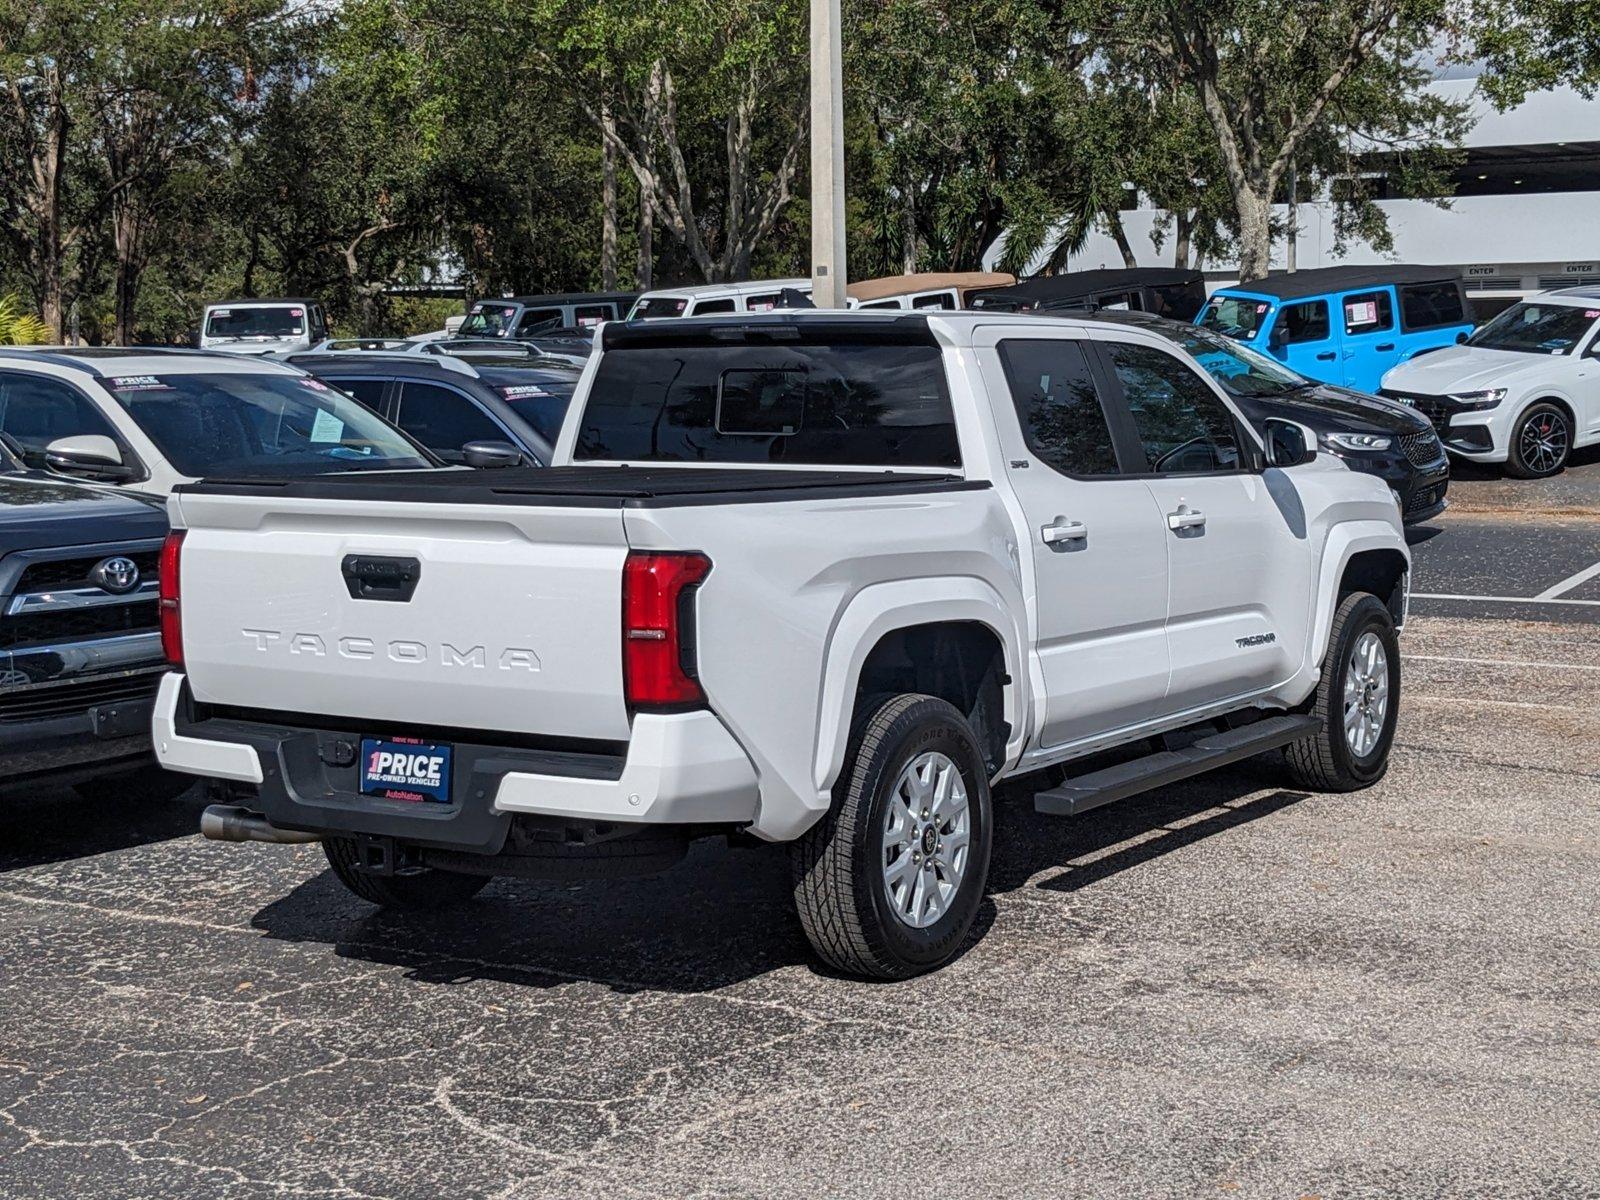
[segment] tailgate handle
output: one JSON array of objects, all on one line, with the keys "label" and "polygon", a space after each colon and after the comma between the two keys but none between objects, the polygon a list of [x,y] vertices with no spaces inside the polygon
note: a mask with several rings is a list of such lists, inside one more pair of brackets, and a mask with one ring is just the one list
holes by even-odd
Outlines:
[{"label": "tailgate handle", "polygon": [[420,561],[414,558],[348,555],[342,561],[342,571],[350,596],[355,599],[407,602],[412,598],[420,577]]}]

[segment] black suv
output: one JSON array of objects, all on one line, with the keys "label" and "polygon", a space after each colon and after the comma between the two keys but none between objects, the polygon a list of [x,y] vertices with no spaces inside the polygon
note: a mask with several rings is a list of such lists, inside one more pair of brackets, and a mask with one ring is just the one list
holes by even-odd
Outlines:
[{"label": "black suv", "polygon": [[1147,329],[1185,350],[1233,399],[1258,431],[1268,418],[1282,418],[1305,424],[1318,434],[1319,450],[1340,458],[1353,470],[1375,475],[1389,485],[1399,501],[1403,523],[1412,524],[1432,518],[1446,509],[1449,474],[1448,455],[1429,421],[1415,410],[1342,387],[1316,382],[1228,337],[1200,327],[1137,313],[1110,312],[1089,317]]},{"label": "black suv", "polygon": [[574,366],[513,344],[503,344],[491,353],[426,354],[352,351],[292,355],[286,361],[349,394],[389,420],[448,463],[476,466],[547,465],[580,372]]},{"label": "black suv", "polygon": [[150,756],[151,704],[164,668],[158,620],[158,556],[168,521],[157,502],[25,470],[0,437],[0,787],[49,778],[78,785],[87,795],[180,794],[194,781],[160,771]]}]

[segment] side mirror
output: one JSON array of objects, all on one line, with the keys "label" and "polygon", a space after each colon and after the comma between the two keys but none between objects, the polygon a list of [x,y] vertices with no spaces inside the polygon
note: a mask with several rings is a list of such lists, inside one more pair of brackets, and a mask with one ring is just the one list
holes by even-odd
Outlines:
[{"label": "side mirror", "polygon": [[465,464],[471,467],[483,469],[515,467],[523,464],[524,456],[518,448],[506,442],[500,441],[484,440],[469,442],[462,447]]},{"label": "side mirror", "polygon": [[81,476],[86,478],[112,481],[130,478],[134,472],[124,464],[120,450],[114,440],[106,435],[71,435],[54,440],[45,447],[44,457],[48,467],[61,473]]},{"label": "side mirror", "polygon": [[1270,418],[1265,422],[1267,462],[1269,466],[1283,468],[1297,466],[1313,461],[1317,454],[1317,436],[1310,428],[1299,423],[1279,418]]},{"label": "side mirror", "polygon": [[1455,341],[1456,344],[1465,344],[1469,338],[1469,334],[1465,331],[1461,331],[1456,334]]},{"label": "side mirror", "polygon": [[1268,335],[1268,348],[1273,351],[1281,351],[1288,343],[1288,328],[1280,322],[1274,324]]}]

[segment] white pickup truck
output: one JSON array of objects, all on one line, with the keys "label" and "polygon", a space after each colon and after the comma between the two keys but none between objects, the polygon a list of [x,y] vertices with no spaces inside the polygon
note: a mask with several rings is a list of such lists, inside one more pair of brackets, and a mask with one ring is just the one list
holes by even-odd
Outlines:
[{"label": "white pickup truck", "polygon": [[1277,748],[1301,784],[1333,791],[1365,787],[1384,774],[1395,724],[1409,559],[1394,498],[1381,482],[1316,453],[1300,425],[1270,423],[1265,446],[1202,369],[1164,340],[1131,325],[976,313],[902,315],[810,312],[605,325],[547,469],[202,481],[177,488],[162,573],[164,633],[174,667],[159,691],[153,733],[164,766],[216,780],[202,831],[224,840],[322,841],[335,873],[358,895],[383,905],[434,907],[471,897],[491,875],[574,876],[663,869],[700,835],[791,842],[794,901],[819,956],[846,972],[897,978],[940,965],[962,944],[982,898],[992,843],[991,785],[1048,769],[1036,807],[1067,815]]}]

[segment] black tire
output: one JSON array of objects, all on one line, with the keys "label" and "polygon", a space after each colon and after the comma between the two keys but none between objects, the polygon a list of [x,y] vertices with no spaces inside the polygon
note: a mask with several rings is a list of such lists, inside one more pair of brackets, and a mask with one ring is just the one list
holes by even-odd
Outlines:
[{"label": "black tire", "polygon": [[174,800],[186,793],[200,781],[195,776],[167,771],[153,763],[135,770],[85,779],[73,785],[73,790],[84,799],[94,802],[157,802]]},{"label": "black tire", "polygon": [[[1345,597],[1335,614],[1319,686],[1311,713],[1319,720],[1317,732],[1284,748],[1284,755],[1295,783],[1311,791],[1348,792],[1374,785],[1386,773],[1398,715],[1400,695],[1400,655],[1393,619],[1387,605],[1371,594],[1357,592]],[[1358,643],[1368,631],[1377,636],[1387,659],[1387,709],[1374,747],[1358,757],[1346,736],[1346,675]]]},{"label": "black tire", "polygon": [[[1564,408],[1552,402],[1542,401],[1530,406],[1512,428],[1506,471],[1517,478],[1542,478],[1552,476],[1563,471],[1570,457],[1574,431],[1571,418]],[[1555,452],[1545,448],[1556,446]]]},{"label": "black tire", "polygon": [[402,875],[376,875],[361,870],[358,846],[356,839],[330,835],[323,839],[323,849],[332,870],[341,883],[359,898],[381,907],[424,911],[443,908],[468,900],[486,886],[491,877],[487,875],[473,875],[427,867]]},{"label": "black tire", "polygon": [[[955,954],[972,926],[984,894],[992,841],[992,805],[982,753],[965,719],[953,706],[932,696],[907,694],[882,699],[859,716],[829,813],[790,848],[793,895],[802,927],[819,957],[841,972],[877,979],[905,979],[944,964]],[[922,929],[897,916],[884,875],[884,825],[892,794],[904,769],[929,750],[944,755],[956,769],[967,794],[968,840],[966,863],[944,913]]]}]

